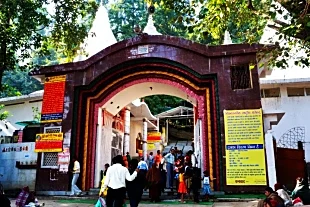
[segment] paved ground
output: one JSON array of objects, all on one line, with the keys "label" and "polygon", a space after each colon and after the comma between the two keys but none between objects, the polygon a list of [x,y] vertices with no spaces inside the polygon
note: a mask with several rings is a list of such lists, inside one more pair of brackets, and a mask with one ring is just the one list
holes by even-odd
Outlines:
[{"label": "paved ground", "polygon": [[[257,203],[257,201],[253,201],[249,202],[222,202],[203,204],[196,204],[196,205],[192,203],[184,204],[180,204],[177,202],[166,202],[155,204],[144,202],[139,205],[139,207],[164,207],[169,206],[169,207],[173,206],[184,207],[197,206],[197,207],[201,206],[220,207],[256,207]],[[46,207],[94,207],[94,204],[89,204],[93,202],[91,200],[89,203],[86,199],[85,201],[77,200],[75,201],[80,203],[75,203],[74,202],[74,198],[71,200],[40,200],[40,204],[44,202]],[[11,207],[15,206],[15,200],[11,200]],[[130,204],[126,206],[130,207]]]}]

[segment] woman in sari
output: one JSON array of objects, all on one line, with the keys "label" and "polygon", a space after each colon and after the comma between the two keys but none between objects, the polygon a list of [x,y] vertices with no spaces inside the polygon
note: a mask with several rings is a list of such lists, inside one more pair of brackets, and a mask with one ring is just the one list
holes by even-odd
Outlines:
[{"label": "woman in sari", "polygon": [[156,163],[154,163],[147,173],[146,178],[149,185],[149,195],[152,203],[153,201],[158,202],[160,201],[161,187],[161,173],[159,168],[157,168]]}]

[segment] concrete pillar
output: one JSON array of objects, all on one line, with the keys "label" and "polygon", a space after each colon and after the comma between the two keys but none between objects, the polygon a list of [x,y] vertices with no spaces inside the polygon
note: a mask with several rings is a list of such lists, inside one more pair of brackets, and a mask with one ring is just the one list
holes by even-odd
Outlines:
[{"label": "concrete pillar", "polygon": [[143,150],[143,155],[145,162],[147,159],[147,123],[146,119],[143,119],[143,132],[142,136],[143,140],[143,144],[142,148]]},{"label": "concrete pillar", "polygon": [[274,146],[273,137],[270,131],[266,131],[268,132],[265,135],[265,144],[266,152],[267,168],[269,184],[269,186],[273,187],[277,182],[276,171],[276,167],[274,150]]},{"label": "concrete pillar", "polygon": [[124,113],[124,152],[122,153],[127,154],[125,153],[130,152],[130,112],[129,108],[126,107]]},{"label": "concrete pillar", "polygon": [[165,141],[168,145],[169,140],[167,139],[169,139],[168,136],[168,129],[169,125],[169,121],[167,118],[166,123],[166,132]]},{"label": "concrete pillar", "polygon": [[102,108],[99,108],[98,115],[97,133],[96,148],[95,166],[95,180],[94,187],[97,188],[98,188],[101,180],[100,179],[100,171],[103,169],[100,169],[100,164],[102,161],[100,156],[102,152],[101,148],[102,142],[102,135],[103,121],[103,117]]},{"label": "concrete pillar", "polygon": [[161,137],[163,145],[164,144],[166,143],[166,128],[164,127],[162,127],[162,132]]}]

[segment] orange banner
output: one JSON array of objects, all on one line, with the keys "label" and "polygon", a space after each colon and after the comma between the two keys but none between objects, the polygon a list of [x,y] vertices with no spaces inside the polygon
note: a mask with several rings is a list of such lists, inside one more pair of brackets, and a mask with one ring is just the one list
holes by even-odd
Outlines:
[{"label": "orange banner", "polygon": [[63,118],[64,96],[65,91],[65,87],[66,75],[63,75],[59,76],[49,77],[45,78],[44,89],[43,101],[42,105],[41,120],[42,123],[54,122],[58,122],[62,120]]}]

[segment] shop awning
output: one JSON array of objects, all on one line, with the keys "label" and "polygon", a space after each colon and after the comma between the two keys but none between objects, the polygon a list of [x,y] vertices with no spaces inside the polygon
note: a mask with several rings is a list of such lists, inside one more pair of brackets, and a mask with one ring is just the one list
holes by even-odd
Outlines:
[{"label": "shop awning", "polygon": [[31,121],[26,121],[16,122],[15,124],[21,125],[21,126],[36,125],[40,124],[40,122],[38,121],[33,120]]}]

